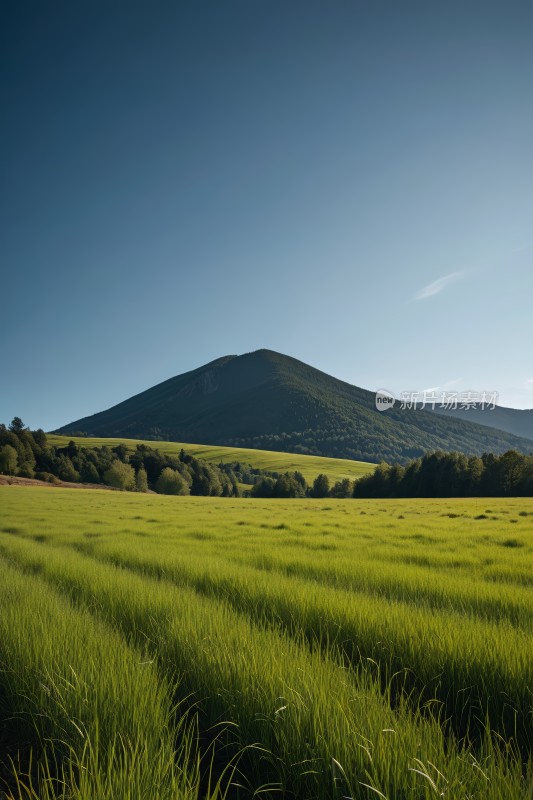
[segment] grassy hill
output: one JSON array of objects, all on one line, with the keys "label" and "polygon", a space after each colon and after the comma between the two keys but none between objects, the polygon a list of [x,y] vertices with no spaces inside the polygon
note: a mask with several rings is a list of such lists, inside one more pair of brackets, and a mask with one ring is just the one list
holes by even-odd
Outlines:
[{"label": "grassy hill", "polygon": [[318,474],[323,473],[328,475],[331,484],[345,478],[353,480],[373,470],[374,464],[346,459],[313,456],[280,452],[218,446],[159,441],[157,442],[118,438],[70,437],[53,434],[46,434],[50,445],[65,446],[71,438],[81,447],[99,447],[103,446],[114,447],[121,444],[132,450],[139,444],[155,447],[165,453],[178,455],[182,447],[188,454],[215,464],[239,461],[252,467],[281,473],[299,471],[303,474],[307,482],[311,483]]},{"label": "grassy hill", "polygon": [[375,462],[383,459],[402,462],[432,450],[455,450],[470,454],[480,454],[487,451],[498,453],[513,449],[526,453],[533,451],[532,441],[460,419],[446,417],[421,410],[401,410],[398,405],[383,413],[376,411],[374,393],[345,383],[295,359],[265,349],[241,356],[226,356],[197,369],[170,379],[120,403],[107,410],[65,425],[56,432],[71,435],[78,431],[97,437],[113,437],[198,443],[336,457]]}]

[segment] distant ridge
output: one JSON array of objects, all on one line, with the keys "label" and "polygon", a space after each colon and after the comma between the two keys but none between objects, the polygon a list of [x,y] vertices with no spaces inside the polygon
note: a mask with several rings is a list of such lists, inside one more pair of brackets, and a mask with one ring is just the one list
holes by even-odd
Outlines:
[{"label": "distant ridge", "polygon": [[402,410],[397,406],[385,412],[375,410],[374,393],[351,385],[326,374],[296,359],[273,351],[263,349],[248,354],[224,356],[196,369],[169,379],[106,410],[73,422],[58,429],[56,433],[71,434],[81,431],[92,436],[166,440],[286,451],[370,461],[404,461],[432,450],[457,450],[472,455],[489,451],[500,453],[512,448],[525,453],[533,452],[533,441],[464,420],[422,411]]},{"label": "distant ridge", "polygon": [[476,407],[465,409],[443,409],[435,408],[436,413],[473,422],[533,440],[533,409],[517,409],[497,406],[493,409]]}]

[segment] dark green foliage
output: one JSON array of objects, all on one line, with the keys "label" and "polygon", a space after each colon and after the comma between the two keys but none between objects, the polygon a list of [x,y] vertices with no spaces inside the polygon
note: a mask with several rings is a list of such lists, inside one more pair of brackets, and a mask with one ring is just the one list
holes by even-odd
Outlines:
[{"label": "dark green foliage", "polygon": [[[24,477],[34,477],[35,470],[47,480],[51,476],[57,480],[95,484],[105,484],[121,489],[144,491],[155,487],[165,469],[178,475],[179,491],[170,493],[207,495],[212,496],[239,496],[238,477],[230,465],[216,466],[188,455],[183,450],[179,457],[168,455],[144,445],[138,445],[132,453],[124,444],[111,448],[106,446],[89,448],[78,447],[72,439],[65,447],[49,446],[43,431],[31,432],[21,424],[13,426],[19,431],[8,430],[5,425],[0,426],[0,472],[5,464],[5,471],[15,473]],[[261,470],[255,470],[254,481]]]},{"label": "dark green foliage", "polygon": [[533,409],[524,409],[507,408],[499,406],[483,408],[479,403],[464,409],[460,407],[456,408],[442,409],[436,407],[435,412],[454,418],[476,423],[510,433],[515,435],[533,440]]},{"label": "dark green foliage", "polygon": [[203,496],[218,496],[222,494],[222,485],[216,472],[210,465],[205,462],[201,464],[197,462],[195,466],[191,488],[191,494]]},{"label": "dark green foliage", "polygon": [[116,455],[119,460],[123,462],[128,463],[129,457],[129,453],[128,449],[125,445],[121,444],[112,448],[112,452]]},{"label": "dark green foliage", "polygon": [[346,478],[336,482],[330,491],[330,496],[337,498],[348,498],[352,496],[353,488],[353,484],[351,480]]},{"label": "dark green foliage", "polygon": [[42,448],[46,446],[46,433],[41,429],[32,432],[32,436],[35,444],[37,448]]},{"label": "dark green foliage", "polygon": [[306,497],[307,485],[304,476],[299,472],[288,472],[276,477],[269,475],[263,475],[257,479],[252,488],[250,493],[252,497],[265,498],[285,498]]},{"label": "dark green foliage", "polygon": [[30,462],[23,462],[18,469],[18,476],[26,478],[32,478],[35,476],[35,472],[33,466]]},{"label": "dark green foliage", "polygon": [[82,482],[87,483],[92,483],[96,484],[100,482],[100,477],[95,465],[91,461],[87,460],[83,465],[80,474],[80,478]]},{"label": "dark green foliage", "polygon": [[[169,455],[143,444],[130,451],[126,446],[79,448],[73,440],[65,447],[49,446],[42,431],[32,432],[22,426],[17,433],[0,424],[0,471],[13,472],[23,476],[46,475],[68,482],[105,483],[119,488],[145,491],[156,486],[163,472],[169,470],[178,476],[174,480],[179,487],[179,493],[208,496],[239,496],[239,483],[249,483],[251,496],[285,498],[309,496],[343,498],[351,495],[350,479],[339,480],[330,490],[328,477],[324,474],[317,476],[310,490],[301,472],[278,474],[237,462],[215,465],[189,455],[182,449],[179,456]],[[492,453],[468,457],[461,453],[436,451],[403,465],[381,462],[372,473],[354,482],[353,497],[455,497],[478,496],[533,496],[533,457],[511,450],[499,456]]]},{"label": "dark green foliage", "polygon": [[[372,474],[363,477],[354,483],[354,497],[378,498],[413,497],[517,496],[533,496],[533,456],[527,456],[514,451],[509,451],[498,457],[491,453],[469,458],[460,453],[434,452],[403,467],[381,463]],[[477,519],[487,519],[486,515],[480,515]]]},{"label": "dark green foliage", "polygon": [[[92,435],[205,443],[347,458],[375,462],[382,460],[404,463],[429,451],[454,450],[477,456],[489,451],[501,454],[512,448],[523,453],[533,452],[533,444],[530,440],[461,419],[448,417],[422,410],[402,410],[398,405],[384,413],[376,411],[373,393],[342,382],[292,358],[267,350],[262,350],[241,356],[227,356],[198,369],[170,379],[105,411],[63,427],[57,432],[66,434],[80,428]],[[148,471],[150,481],[156,480]]]},{"label": "dark green foliage", "polygon": [[270,477],[263,477],[256,482],[252,488],[250,493],[252,497],[264,498],[268,498],[272,497],[273,492],[276,481]]},{"label": "dark green foliage", "polygon": [[67,482],[78,482],[80,479],[80,474],[75,468],[70,458],[64,454],[60,454],[58,458],[57,467],[57,474],[60,479]]},{"label": "dark green foliage", "polygon": [[313,483],[312,492],[312,496],[316,498],[324,498],[329,496],[329,480],[328,476],[324,474],[319,474],[315,479]]},{"label": "dark green foliage", "polygon": [[20,417],[14,417],[11,423],[10,422],[9,430],[14,433],[17,434],[25,429],[24,423]]},{"label": "dark green foliage", "polygon": [[273,490],[272,497],[284,498],[305,497],[305,486],[295,477],[295,473],[286,473],[279,476],[274,485]]}]

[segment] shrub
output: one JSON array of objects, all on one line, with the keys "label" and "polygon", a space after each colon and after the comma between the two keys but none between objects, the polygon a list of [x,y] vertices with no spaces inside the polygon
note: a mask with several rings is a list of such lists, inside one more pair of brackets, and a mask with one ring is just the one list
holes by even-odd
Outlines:
[{"label": "shrub", "polygon": [[18,472],[18,476],[26,478],[34,478],[35,474],[32,464],[28,462],[25,462],[20,465]]},{"label": "shrub", "polygon": [[108,470],[104,474],[104,481],[109,485],[122,490],[130,490],[134,488],[135,484],[135,473],[133,467],[116,459],[112,463]]},{"label": "shrub", "polygon": [[35,474],[35,478],[42,481],[54,484],[58,484],[60,481],[56,476],[49,472],[44,471],[40,471]]},{"label": "shrub", "polygon": [[15,471],[17,466],[18,458],[17,452],[15,448],[8,444],[1,448],[0,449],[0,472],[12,475]]},{"label": "shrub", "polygon": [[141,466],[138,470],[136,476],[135,482],[136,490],[140,492],[148,492],[148,486],[147,473],[145,469]]},{"label": "shrub", "polygon": [[166,466],[162,471],[155,485],[155,491],[161,494],[174,495],[185,495],[189,494],[189,487],[178,471]]},{"label": "shrub", "polygon": [[274,479],[270,477],[263,477],[256,482],[252,488],[250,493],[252,497],[263,498],[267,498],[272,497],[273,492],[275,483]]}]

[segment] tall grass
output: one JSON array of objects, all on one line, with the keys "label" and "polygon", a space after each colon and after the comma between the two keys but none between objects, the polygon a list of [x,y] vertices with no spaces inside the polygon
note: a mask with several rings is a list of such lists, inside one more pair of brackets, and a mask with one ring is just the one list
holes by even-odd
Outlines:
[{"label": "tall grass", "polygon": [[523,787],[519,763],[513,756],[507,765],[493,749],[489,737],[484,742],[484,770],[490,774],[490,789],[487,795],[486,780],[472,765],[472,755],[456,748],[435,719],[413,714],[402,704],[392,711],[389,696],[382,694],[379,678],[372,668],[356,676],[301,643],[274,630],[262,629],[230,610],[226,604],[197,596],[194,592],[132,575],[118,568],[95,563],[87,557],[58,548],[51,549],[10,538],[9,552],[33,571],[39,569],[41,574],[109,619],[127,635],[149,643],[167,669],[178,669],[184,674],[184,685],[202,699],[202,710],[212,722],[231,720],[237,723],[241,746],[259,742],[267,753],[256,758],[253,750],[249,760],[255,784],[268,782],[300,797],[336,797],[330,766],[333,759],[343,766],[345,777],[342,789],[358,797],[366,796],[363,782],[391,797],[402,797],[416,790],[420,797],[431,797],[431,786],[422,784],[414,771],[416,760],[436,764],[457,796],[504,798],[511,785],[520,798]]},{"label": "tall grass", "polygon": [[[497,800],[530,800],[531,768],[526,720],[531,636],[519,612],[529,613],[525,594],[499,622],[487,611],[498,599],[498,587],[486,584],[476,548],[460,547],[455,534],[458,520],[442,516],[443,505],[430,506],[408,532],[426,538],[401,540],[406,531],[394,505],[385,503],[287,504],[189,498],[183,499],[11,487],[5,491],[7,514],[0,528],[0,552],[29,585],[36,581],[79,615],[118,637],[121,644],[154,664],[156,678],[163,687],[172,675],[181,675],[180,691],[199,704],[202,731],[217,723],[229,723],[225,756],[251,744],[242,760],[243,782],[269,796],[330,799],[344,797],[428,798],[435,796]],[[434,546],[444,557],[447,543],[473,559],[472,579],[495,593],[478,597],[464,586],[460,603],[446,602],[444,594],[426,592],[410,567],[395,599],[390,576],[387,590],[380,595],[377,570],[357,586],[331,579],[345,554],[354,559],[359,549],[370,564],[373,548],[432,555]],[[446,722],[445,701],[450,715],[459,716],[464,708],[478,731],[475,747],[457,741]],[[512,549],[497,545],[502,532],[498,527],[493,541],[479,547],[494,554],[493,566],[509,569],[530,558],[528,544],[521,548],[523,560],[514,562]],[[520,720],[521,757],[500,717],[508,712],[496,692],[504,692]],[[286,571],[283,552],[297,560],[297,542],[301,543],[303,570]],[[404,676],[416,673],[417,683],[392,678],[391,671],[399,666]],[[433,580],[446,584],[446,568],[436,567]],[[516,535],[526,538],[530,517],[524,517]],[[271,559],[271,570],[257,569],[261,558]],[[413,504],[403,506],[404,515],[422,510]],[[325,541],[338,550],[312,549]],[[483,718],[474,723],[475,698]],[[371,520],[358,518],[363,506]],[[408,586],[420,594],[412,601]],[[327,561],[333,551],[338,564]]]},{"label": "tall grass", "polygon": [[[181,730],[173,727],[171,684],[159,675],[153,662],[147,660],[141,649],[128,645],[118,633],[85,611],[75,609],[37,576],[24,575],[0,560],[0,682],[2,694],[3,739],[11,745],[3,763],[4,774],[9,775],[7,797],[36,798],[68,797],[78,800],[128,798],[198,798],[200,781],[199,765],[194,755],[194,729],[181,722]],[[15,742],[24,743],[25,747],[17,752]]]},{"label": "tall grass", "polygon": [[456,732],[473,736],[488,715],[493,730],[505,736],[518,735],[520,744],[527,748],[533,745],[529,720],[532,705],[533,663],[530,654],[531,637],[525,625],[515,628],[503,621],[478,619],[447,608],[436,610],[420,601],[419,605],[313,583],[303,578],[262,572],[249,567],[231,565],[220,558],[183,555],[168,547],[148,549],[138,542],[103,544],[91,542],[82,547],[96,556],[143,573],[169,579],[178,585],[189,586],[206,595],[227,601],[232,607],[254,619],[263,619],[297,635],[304,634],[309,641],[321,641],[323,646],[343,650],[354,667],[369,659],[380,663],[385,679],[408,666],[409,675],[399,677],[399,686],[406,684],[417,689],[421,702],[435,697],[445,704],[447,714],[452,715]]}]

